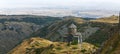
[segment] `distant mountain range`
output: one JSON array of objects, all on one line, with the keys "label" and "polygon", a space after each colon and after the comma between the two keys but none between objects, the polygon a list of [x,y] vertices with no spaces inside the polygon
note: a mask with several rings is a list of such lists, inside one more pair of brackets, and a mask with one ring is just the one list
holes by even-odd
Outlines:
[{"label": "distant mountain range", "polygon": [[77,10],[73,9],[68,9],[64,8],[58,9],[42,8],[42,9],[37,8],[39,9],[35,8],[37,9],[25,8],[27,9],[23,8],[25,9],[0,9],[0,14],[3,15],[34,15],[47,16],[59,17],[70,16],[82,17],[86,17],[93,18],[105,17],[113,15],[117,15],[117,13],[118,11],[104,10],[89,10],[75,9]]}]

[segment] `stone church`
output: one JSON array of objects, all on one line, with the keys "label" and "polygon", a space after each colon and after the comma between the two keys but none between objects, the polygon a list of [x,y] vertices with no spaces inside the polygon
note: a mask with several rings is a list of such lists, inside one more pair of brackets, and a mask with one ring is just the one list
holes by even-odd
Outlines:
[{"label": "stone church", "polygon": [[82,37],[81,33],[77,31],[77,26],[73,23],[71,23],[67,28],[67,34],[63,37],[65,41],[69,43],[69,44],[75,39],[73,38],[77,38],[78,43],[82,43]]}]

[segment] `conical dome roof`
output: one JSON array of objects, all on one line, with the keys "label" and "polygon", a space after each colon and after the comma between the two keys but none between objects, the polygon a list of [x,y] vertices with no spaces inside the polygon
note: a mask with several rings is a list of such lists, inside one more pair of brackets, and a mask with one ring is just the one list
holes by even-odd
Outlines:
[{"label": "conical dome roof", "polygon": [[77,26],[76,25],[72,23],[68,28],[77,28]]}]

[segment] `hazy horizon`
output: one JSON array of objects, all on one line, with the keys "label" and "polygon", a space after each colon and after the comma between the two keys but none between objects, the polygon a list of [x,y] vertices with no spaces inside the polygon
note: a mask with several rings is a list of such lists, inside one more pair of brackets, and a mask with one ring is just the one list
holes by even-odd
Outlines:
[{"label": "hazy horizon", "polygon": [[50,16],[55,16],[59,17],[68,16],[76,16],[80,17],[78,16],[87,17],[93,17],[97,18],[100,17],[104,17],[113,15],[117,15],[119,10],[120,10],[120,0],[0,0],[0,14],[11,15],[21,15],[19,14],[28,15],[35,15]]},{"label": "hazy horizon", "polygon": [[0,4],[0,9],[12,9],[27,8],[32,8],[30,9],[35,8],[40,8],[38,9],[45,8],[56,8],[61,9],[59,8],[73,9],[78,9],[93,10],[108,10],[119,11],[120,7],[120,0],[0,0],[1,1]]}]

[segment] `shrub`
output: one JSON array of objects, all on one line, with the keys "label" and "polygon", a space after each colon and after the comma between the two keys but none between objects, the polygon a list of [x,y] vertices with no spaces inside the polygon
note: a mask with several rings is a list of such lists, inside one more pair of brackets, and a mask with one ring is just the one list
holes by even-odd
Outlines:
[{"label": "shrub", "polygon": [[78,47],[72,47],[72,49],[78,49]]},{"label": "shrub", "polygon": [[88,50],[82,49],[84,50],[81,50],[82,53],[84,53]]},{"label": "shrub", "polygon": [[77,45],[79,43],[77,42],[79,41],[75,40],[70,44],[73,45]]},{"label": "shrub", "polygon": [[62,48],[60,47],[55,48],[58,50],[62,50]]}]

